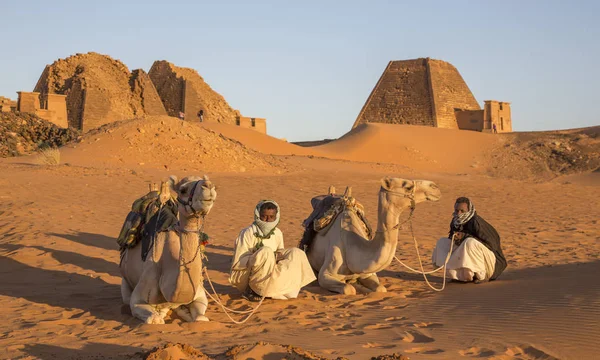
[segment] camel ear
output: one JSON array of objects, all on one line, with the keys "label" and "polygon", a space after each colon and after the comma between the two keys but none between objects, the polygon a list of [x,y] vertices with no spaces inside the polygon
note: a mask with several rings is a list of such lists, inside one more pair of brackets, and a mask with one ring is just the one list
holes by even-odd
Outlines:
[{"label": "camel ear", "polygon": [[203,177],[203,180],[206,181],[210,181],[209,177],[205,174]]},{"label": "camel ear", "polygon": [[392,190],[393,179],[389,177],[385,177],[381,179],[381,185],[384,189],[388,190]]},{"label": "camel ear", "polygon": [[172,174],[169,178],[168,183],[169,188],[173,191],[177,193],[178,191],[178,180],[177,176],[173,175]]}]

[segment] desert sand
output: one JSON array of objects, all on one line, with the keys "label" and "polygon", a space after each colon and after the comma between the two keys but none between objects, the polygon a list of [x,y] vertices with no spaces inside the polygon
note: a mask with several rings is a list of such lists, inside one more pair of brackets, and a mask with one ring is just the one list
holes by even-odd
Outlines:
[{"label": "desert sand", "polygon": [[[0,300],[2,304],[0,330],[0,359],[121,359],[144,358],[150,349],[175,343],[148,358],[174,359],[211,357],[243,359],[324,358],[366,359],[383,354],[402,354],[411,359],[591,359],[600,357],[600,225],[599,128],[542,133],[496,135],[412,126],[370,124],[358,128],[338,140],[315,147],[302,147],[233,125],[184,123],[163,115],[115,123],[87,133],[82,140],[61,147],[61,165],[37,165],[35,156],[0,159]],[[246,324],[234,325],[212,301],[207,312],[210,323],[185,323],[172,314],[165,325],[145,325],[133,317],[120,297],[119,251],[115,240],[133,201],[147,192],[148,184],[163,181],[170,175],[208,175],[217,187],[218,197],[205,226],[213,244],[207,247],[207,268],[219,294],[229,307],[248,310],[249,305],[227,282],[233,243],[240,229],[251,223],[254,205],[263,198],[277,199],[282,208],[281,227],[287,246],[295,246],[302,235],[301,221],[311,213],[310,198],[326,192],[329,185],[353,187],[353,194],[363,205],[372,224],[375,220],[380,179],[385,176],[433,180],[443,189],[440,202],[418,204],[413,225],[426,263],[438,238],[447,234],[454,200],[460,196],[471,196],[479,213],[499,230],[509,267],[497,281],[481,284],[449,283],[441,294],[429,290],[421,276],[407,272],[395,262],[379,275],[388,293],[348,296],[328,292],[314,283],[305,288],[298,299],[285,301],[267,300]],[[418,265],[409,231],[401,231],[397,255],[414,267]],[[431,282],[440,287],[442,278],[432,275]],[[303,348],[295,352],[280,344]]]}]

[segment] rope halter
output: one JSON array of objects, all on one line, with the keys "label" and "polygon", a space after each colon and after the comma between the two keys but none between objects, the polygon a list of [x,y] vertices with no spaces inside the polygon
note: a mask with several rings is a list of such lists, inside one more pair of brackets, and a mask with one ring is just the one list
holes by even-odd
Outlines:
[{"label": "rope halter", "polygon": [[184,200],[180,198],[179,193],[176,200],[185,207],[186,211],[194,216],[198,216],[199,211],[194,208],[193,203],[193,197],[195,193],[197,187],[199,183],[203,181],[204,180],[200,180],[196,181],[189,195],[187,200]]},{"label": "rope halter", "polygon": [[404,197],[409,199],[411,203],[410,206],[410,212],[409,216],[406,220],[402,222],[398,222],[395,226],[387,230],[388,231],[396,230],[402,225],[411,220],[416,206],[415,198],[416,194],[416,181],[412,180],[412,191],[408,194],[390,190],[381,187],[381,190],[393,195],[400,196]]}]

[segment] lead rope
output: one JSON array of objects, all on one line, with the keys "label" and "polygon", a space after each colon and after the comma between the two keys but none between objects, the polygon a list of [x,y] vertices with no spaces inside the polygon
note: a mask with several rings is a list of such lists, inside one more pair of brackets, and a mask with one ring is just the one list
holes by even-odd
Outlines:
[{"label": "lead rope", "polygon": [[[224,305],[211,280],[206,266],[203,266],[203,271],[213,293],[212,295],[205,287],[202,283],[201,285],[205,292],[217,305],[219,305],[227,317],[234,323],[239,325],[243,324],[249,320],[263,303],[265,297],[263,296],[260,301],[254,309],[248,310],[243,311],[231,309]],[[240,321],[233,319],[229,313],[246,315],[247,314],[246,318]],[[200,232],[202,233],[204,228],[205,223],[204,218]],[[202,258],[208,260],[207,256],[204,253]],[[199,237],[199,244],[201,243],[201,239]]]},{"label": "lead rope", "polygon": [[[420,266],[421,271],[416,270],[403,263],[395,254],[394,257],[401,265],[413,272],[416,273],[422,274],[428,286],[433,290],[439,292],[443,291],[446,285],[446,268],[453,250],[455,234],[453,234],[451,241],[450,249],[448,253],[444,262],[444,265],[434,270],[427,272],[425,272],[418,247],[418,243],[414,234],[412,223],[412,221],[409,222],[411,232]],[[442,287],[438,289],[431,285],[427,278],[426,274],[432,274],[440,270],[440,269],[444,269],[443,278],[443,282]]]},{"label": "lead rope", "polygon": [[[446,268],[453,250],[455,234],[453,234],[451,241],[450,249],[447,255],[443,265],[432,271],[425,272],[419,250],[418,246],[418,242],[414,234],[412,219],[415,208],[416,181],[413,181],[412,193],[410,197],[411,201],[411,211],[407,220],[402,223],[399,223],[391,229],[398,229],[402,226],[408,221],[415,247],[421,271],[415,269],[405,264],[394,254],[394,258],[403,266],[409,270],[415,273],[422,274],[424,278],[427,285],[433,290],[439,292],[443,291],[446,285]],[[444,268],[443,283],[441,288],[434,288],[428,280],[426,275],[434,273]]]},{"label": "lead rope", "polygon": [[[224,305],[220,299],[218,294],[214,288],[212,281],[211,281],[206,268],[203,269],[206,275],[207,280],[215,296],[214,296],[203,287],[205,291],[212,300],[220,306],[227,317],[234,323],[240,325],[246,322],[252,317],[262,304],[265,298],[264,295],[260,301],[254,309],[250,310],[243,311],[235,310],[229,308]],[[247,314],[246,318],[240,321],[235,320],[231,317],[230,312],[236,314]]]}]

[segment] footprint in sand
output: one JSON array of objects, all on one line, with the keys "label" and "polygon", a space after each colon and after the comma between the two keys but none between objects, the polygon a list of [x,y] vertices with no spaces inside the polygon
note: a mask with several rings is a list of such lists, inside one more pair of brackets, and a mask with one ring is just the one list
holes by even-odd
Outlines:
[{"label": "footprint in sand", "polygon": [[365,334],[365,331],[355,330],[353,331],[346,331],[340,332],[333,334],[336,336],[360,336]]},{"label": "footprint in sand", "polygon": [[405,320],[408,318],[401,316],[393,316],[395,317],[391,317],[385,318],[385,321],[392,322],[396,322]]},{"label": "footprint in sand", "polygon": [[384,349],[388,349],[396,347],[396,345],[385,345],[378,343],[373,343],[369,342],[361,346],[364,348],[371,348]]},{"label": "footprint in sand", "polygon": [[382,324],[376,323],[376,324],[364,326],[364,329],[369,330],[388,329],[393,327],[389,324]]},{"label": "footprint in sand", "polygon": [[386,310],[390,310],[403,309],[407,307],[408,305],[407,303],[406,305],[390,306],[385,306],[381,309]]},{"label": "footprint in sand", "polygon": [[423,354],[430,355],[442,353],[445,351],[441,349],[428,349],[420,347],[415,347],[417,348],[413,348],[404,350],[404,352],[408,353]]},{"label": "footprint in sand", "polygon": [[419,323],[413,323],[412,325],[417,328],[436,328],[443,327],[443,324],[439,323],[427,322],[421,322]]},{"label": "footprint in sand", "polygon": [[506,350],[505,354],[513,358],[519,359],[530,360],[544,359],[545,360],[558,360],[558,358],[550,355],[543,351],[532,346],[517,346],[509,348]]},{"label": "footprint in sand", "polygon": [[494,351],[488,349],[476,347],[471,347],[471,348],[459,351],[459,354],[463,356],[469,356],[481,358],[487,358],[492,356],[496,354]]},{"label": "footprint in sand", "polygon": [[436,340],[430,337],[429,337],[418,331],[411,330],[405,332],[404,336],[403,336],[396,340],[401,340],[405,342],[414,343],[427,343],[435,341]]}]

